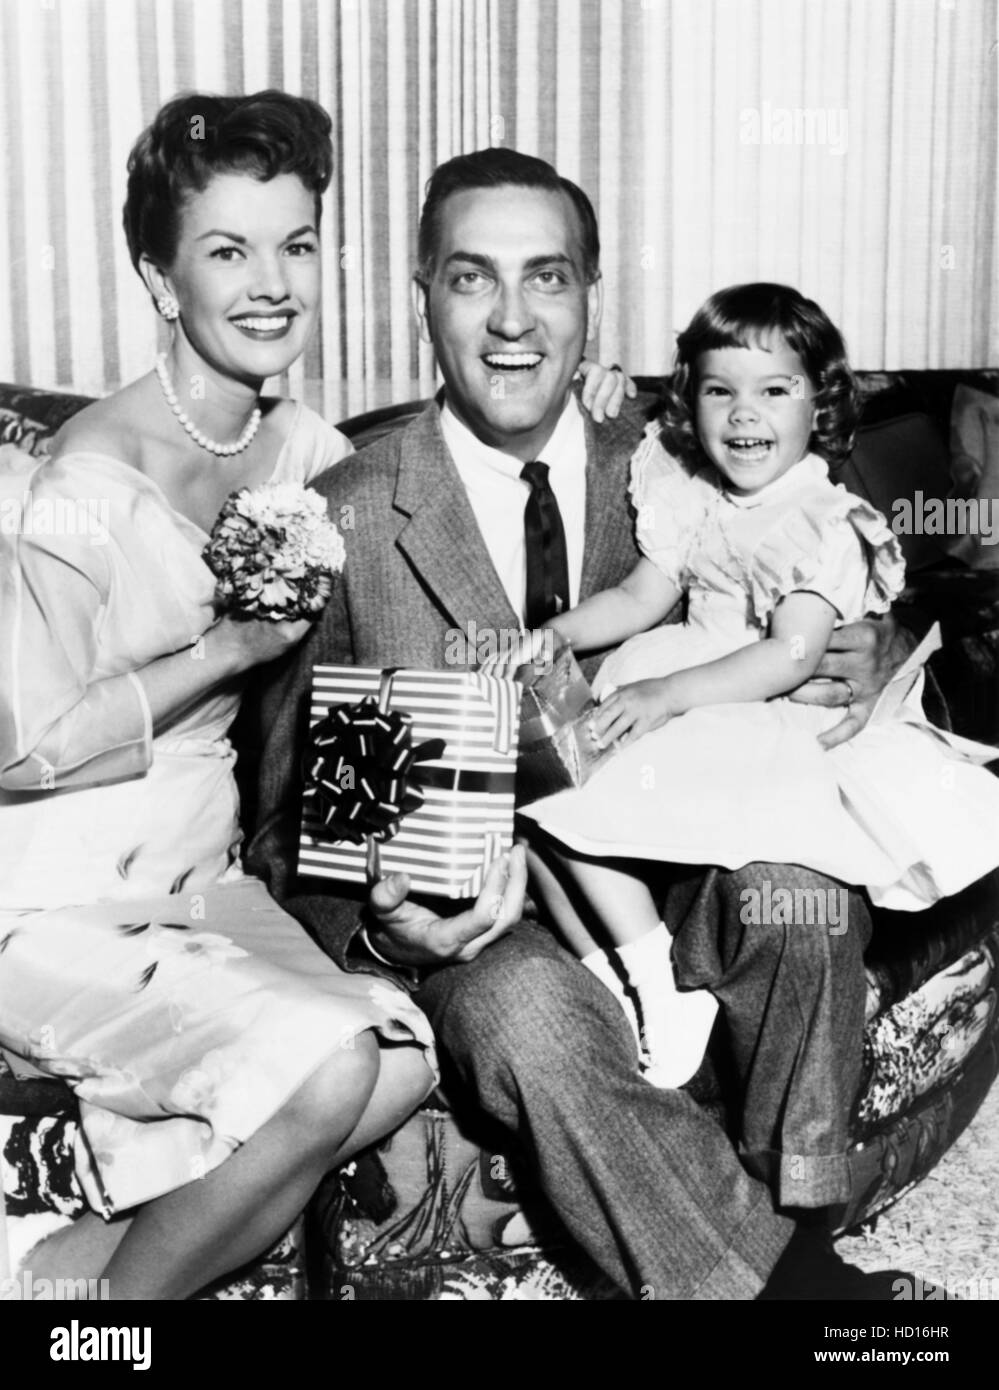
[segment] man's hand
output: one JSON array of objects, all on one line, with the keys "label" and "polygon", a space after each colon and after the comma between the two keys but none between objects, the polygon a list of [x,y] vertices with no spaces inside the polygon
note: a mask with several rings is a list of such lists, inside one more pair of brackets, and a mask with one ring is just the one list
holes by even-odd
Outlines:
[{"label": "man's hand", "polygon": [[516,845],[510,853],[492,864],[486,874],[482,890],[472,907],[453,917],[439,918],[429,909],[408,901],[409,879],[404,873],[393,873],[373,886],[369,896],[370,921],[367,931],[373,949],[388,961],[405,967],[437,967],[458,962],[471,962],[482,950],[510,930],[521,917],[527,881],[526,859],[523,848]]},{"label": "man's hand", "polygon": [[605,417],[616,418],[626,397],[634,399],[637,395],[637,386],[618,364],[608,367],[584,358],[580,363],[578,371],[583,380],[581,401],[596,423],[601,423]]},{"label": "man's hand", "polygon": [[819,742],[827,751],[847,741],[866,726],[882,692],[911,649],[912,636],[889,614],[869,618],[834,630],[826,652],[816,670],[814,678],[791,693],[790,698],[798,702],[829,707],[844,707],[846,711],[843,719],[820,736]]}]

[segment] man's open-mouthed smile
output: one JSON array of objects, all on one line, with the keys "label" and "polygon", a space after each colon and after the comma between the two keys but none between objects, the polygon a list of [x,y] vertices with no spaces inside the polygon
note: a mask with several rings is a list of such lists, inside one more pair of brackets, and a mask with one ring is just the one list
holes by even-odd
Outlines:
[{"label": "man's open-mouthed smile", "polygon": [[435,346],[451,410],[484,442],[526,461],[538,457],[563,411],[587,336],[596,329],[600,308],[599,284],[586,283],[577,214],[566,194],[545,189],[504,186],[496,188],[462,190],[448,198],[441,208],[436,262],[429,287],[417,289],[417,306],[424,338]]}]

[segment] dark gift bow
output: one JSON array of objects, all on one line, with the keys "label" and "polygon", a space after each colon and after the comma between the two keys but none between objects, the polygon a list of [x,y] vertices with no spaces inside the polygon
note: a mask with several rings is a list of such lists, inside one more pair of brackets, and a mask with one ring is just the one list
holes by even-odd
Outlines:
[{"label": "dark gift bow", "polygon": [[306,787],[303,798],[317,839],[366,844],[366,871],[369,882],[376,882],[382,875],[379,847],[399,832],[403,818],[424,806],[426,788],[461,794],[514,795],[514,768],[487,770],[454,766],[425,766],[442,758],[448,745],[443,738],[428,739],[414,747],[412,715],[390,709],[395,669],[389,668],[381,672],[378,695],[331,708],[312,728],[303,768]]},{"label": "dark gift bow", "polygon": [[419,763],[441,758],[446,747],[444,739],[428,740],[413,748],[411,716],[382,707],[383,702],[370,695],[354,705],[339,705],[312,727],[306,761],[305,804],[311,804],[326,839],[362,844],[368,836],[382,843],[397,834],[402,817],[424,805]]}]

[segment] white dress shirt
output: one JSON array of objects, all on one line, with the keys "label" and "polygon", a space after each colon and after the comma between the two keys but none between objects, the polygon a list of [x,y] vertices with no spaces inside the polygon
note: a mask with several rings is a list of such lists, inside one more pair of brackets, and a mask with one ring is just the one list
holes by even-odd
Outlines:
[{"label": "white dress shirt", "polygon": [[[526,555],[524,512],[531,488],[520,476],[523,463],[513,456],[482,443],[452,412],[446,402],[440,414],[442,435],[464,485],[487,550],[514,610],[523,624],[526,592]],[[539,460],[549,466],[549,482],[558,503],[566,539],[571,606],[578,602],[583,560],[586,495],[586,446],[584,424],[575,396],[571,395]]]}]

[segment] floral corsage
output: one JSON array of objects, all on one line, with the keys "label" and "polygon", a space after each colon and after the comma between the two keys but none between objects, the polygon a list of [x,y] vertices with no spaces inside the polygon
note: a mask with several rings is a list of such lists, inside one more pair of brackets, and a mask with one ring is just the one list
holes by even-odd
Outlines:
[{"label": "floral corsage", "polygon": [[278,621],[317,617],[332,593],[335,578],[343,569],[346,548],[336,526],[328,519],[326,503],[321,496],[297,483],[270,483],[254,489],[244,488],[230,495],[224,503],[202,556],[216,578],[218,603],[237,616]]}]

